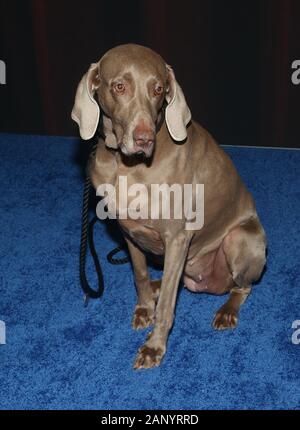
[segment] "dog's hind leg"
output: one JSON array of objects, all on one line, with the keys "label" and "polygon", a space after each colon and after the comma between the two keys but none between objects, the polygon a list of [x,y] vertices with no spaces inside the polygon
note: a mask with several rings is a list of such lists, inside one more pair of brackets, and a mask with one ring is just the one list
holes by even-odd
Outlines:
[{"label": "dog's hind leg", "polygon": [[246,223],[232,230],[225,238],[222,245],[226,260],[235,285],[231,290],[229,299],[217,312],[213,321],[213,328],[220,330],[231,328],[236,328],[240,306],[244,303],[251,290],[252,283],[258,280],[261,275],[266,262],[266,241],[264,231],[257,218],[253,218]]},{"label": "dog's hind leg", "polygon": [[237,324],[239,311],[240,307],[244,303],[251,291],[251,287],[240,288],[234,287],[230,290],[230,295],[228,301],[219,309],[214,318],[213,323],[213,327],[217,330],[223,330],[229,328],[235,328]]}]

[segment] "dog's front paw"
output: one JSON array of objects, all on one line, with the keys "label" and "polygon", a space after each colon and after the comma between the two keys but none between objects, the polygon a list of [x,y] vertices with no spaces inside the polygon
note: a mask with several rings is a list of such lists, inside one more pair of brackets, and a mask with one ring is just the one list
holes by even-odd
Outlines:
[{"label": "dog's front paw", "polygon": [[135,309],[135,310],[132,323],[132,327],[137,330],[142,329],[144,329],[148,327],[154,323],[154,309],[153,309],[139,305],[137,305]]},{"label": "dog's front paw", "polygon": [[165,353],[164,349],[159,347],[157,348],[152,347],[147,345],[147,343],[141,347],[138,352],[134,365],[134,369],[142,369],[142,368],[146,369],[155,367],[159,366]]},{"label": "dog's front paw", "polygon": [[238,318],[238,314],[235,309],[230,308],[225,305],[225,306],[220,308],[218,312],[217,312],[213,321],[213,328],[217,330],[233,329],[237,326]]}]

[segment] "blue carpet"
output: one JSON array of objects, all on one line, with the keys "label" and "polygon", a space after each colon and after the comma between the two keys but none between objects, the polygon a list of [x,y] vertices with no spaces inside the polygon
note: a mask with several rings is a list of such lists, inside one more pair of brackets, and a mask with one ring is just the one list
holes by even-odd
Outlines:
[{"label": "blue carpet", "polygon": [[193,294],[185,290],[180,291],[175,324],[169,340],[168,351],[161,367],[148,371],[133,371],[132,366],[136,351],[145,338],[145,332],[134,332],[130,325],[136,297],[130,265],[110,266],[104,256],[117,244],[105,225],[98,223],[96,244],[102,259],[106,288],[103,300],[91,302],[88,308],[84,309],[78,276],[78,256],[83,178],[81,168],[74,160],[80,144],[77,139],[2,135],[0,139],[1,236],[0,249],[0,319],[6,323],[6,345],[0,345],[0,409],[144,409],[148,408],[177,409],[275,409],[300,407],[300,346],[292,343],[292,322],[300,317],[300,266],[299,262],[300,212],[300,151],[239,148],[226,148],[256,200],[258,211],[268,236],[269,248],[267,271],[242,309],[238,329],[231,332],[217,332],[210,327],[214,313],[226,298]]}]

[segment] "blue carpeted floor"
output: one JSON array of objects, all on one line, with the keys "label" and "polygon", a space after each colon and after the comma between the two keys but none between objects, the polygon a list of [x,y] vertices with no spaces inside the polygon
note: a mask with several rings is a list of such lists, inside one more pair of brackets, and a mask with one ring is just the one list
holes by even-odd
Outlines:
[{"label": "blue carpeted floor", "polygon": [[149,408],[194,409],[275,409],[300,407],[300,346],[292,343],[292,322],[300,318],[300,244],[300,151],[239,148],[226,148],[255,198],[259,214],[268,236],[269,250],[267,271],[242,309],[238,329],[231,332],[216,332],[210,327],[214,313],[224,301],[225,297],[198,295],[182,290],[179,297],[175,324],[169,340],[168,351],[161,367],[150,371],[133,371],[132,366],[136,351],[145,338],[145,333],[133,331],[130,326],[135,300],[132,271],[129,265],[110,266],[104,256],[117,244],[103,223],[97,225],[97,247],[102,258],[106,284],[105,295],[101,301],[93,301],[85,310],[78,278],[78,256],[83,178],[81,167],[75,162],[80,142],[75,139],[1,135],[0,140],[1,239],[0,246],[0,319],[7,323],[6,345],[0,345],[0,409],[114,409],[144,409]]}]

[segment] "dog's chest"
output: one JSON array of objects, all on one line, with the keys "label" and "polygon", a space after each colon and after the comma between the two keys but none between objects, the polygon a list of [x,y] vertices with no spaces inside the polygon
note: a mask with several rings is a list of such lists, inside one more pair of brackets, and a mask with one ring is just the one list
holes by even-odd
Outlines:
[{"label": "dog's chest", "polygon": [[148,224],[143,220],[138,220],[136,221],[128,219],[124,220],[118,219],[118,221],[125,235],[128,237],[137,245],[142,249],[157,255],[163,255],[165,250],[163,241],[159,232],[149,224]]},{"label": "dog's chest", "polygon": [[93,182],[99,196],[103,196],[104,198],[97,207],[97,214],[101,219],[110,218],[117,219],[125,235],[131,238],[133,242],[143,249],[161,256],[164,252],[164,246],[159,232],[160,220],[153,220],[151,214],[151,188],[144,179],[144,172],[139,172],[139,170],[134,170],[134,175],[129,169],[111,162],[109,166],[107,165],[100,169],[93,170],[101,173],[101,177],[94,175]]},{"label": "dog's chest", "polygon": [[116,208],[117,218],[120,225],[125,234],[131,238],[138,246],[147,251],[161,256],[164,252],[164,245],[157,227],[159,220],[153,220],[151,214],[151,196],[150,187],[136,177],[134,178],[130,175],[122,175],[122,170],[115,185],[116,191]]}]

